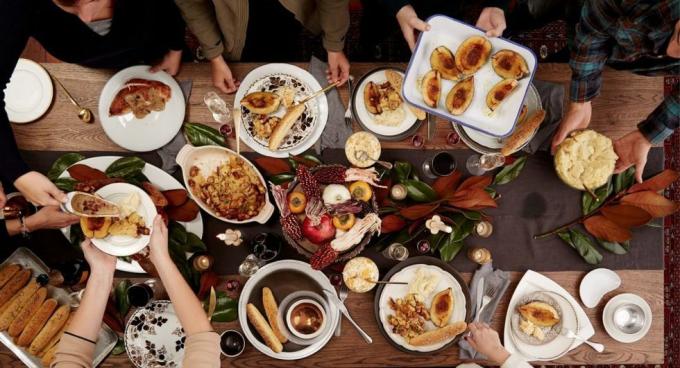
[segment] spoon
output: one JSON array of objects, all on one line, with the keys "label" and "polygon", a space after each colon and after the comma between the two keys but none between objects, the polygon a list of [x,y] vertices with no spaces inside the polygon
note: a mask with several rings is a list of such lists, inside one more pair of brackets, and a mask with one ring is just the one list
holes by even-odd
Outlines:
[{"label": "spoon", "polygon": [[71,192],[67,194],[67,199],[66,203],[62,203],[60,206],[63,211],[69,213],[82,217],[119,217],[121,213],[120,209],[117,204],[114,203],[92,194],[83,192]]},{"label": "spoon", "polygon": [[369,160],[369,159],[382,166],[389,170],[393,168],[393,164],[388,162],[374,159],[371,158],[366,151],[362,150],[359,150],[355,151],[355,158],[358,160],[362,161]]},{"label": "spoon", "polygon": [[92,123],[93,121],[92,117],[93,117],[91,110],[85,108],[78,104],[69,92],[61,82],[56,77],[52,76],[52,79],[56,81],[59,86],[60,86],[67,96],[71,103],[79,109],[78,118],[85,123]]},{"label": "spoon", "polygon": [[605,348],[603,344],[593,342],[589,341],[588,340],[581,337],[574,333],[574,331],[567,329],[565,329],[564,335],[568,338],[580,340],[591,347],[599,353],[603,352]]}]

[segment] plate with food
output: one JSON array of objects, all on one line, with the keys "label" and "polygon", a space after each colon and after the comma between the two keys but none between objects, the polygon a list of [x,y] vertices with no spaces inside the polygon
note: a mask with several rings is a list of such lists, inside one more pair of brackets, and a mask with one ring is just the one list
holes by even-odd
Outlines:
[{"label": "plate with food", "polygon": [[358,82],[351,95],[353,113],[354,117],[364,129],[373,133],[382,139],[393,140],[398,140],[419,126],[418,122],[426,118],[424,111],[412,106],[405,102],[401,94],[404,75],[403,71],[395,68],[379,68],[366,73]]},{"label": "plate with food", "polygon": [[591,129],[573,131],[557,148],[554,157],[555,170],[562,181],[569,186],[575,189],[585,191],[591,191],[606,184],[614,171],[618,157],[614,150],[613,144],[611,139]]},{"label": "plate with food", "polygon": [[274,157],[286,157],[305,152],[319,139],[328,119],[328,103],[324,94],[300,104],[299,103],[322,89],[314,77],[307,71],[296,66],[288,64],[266,64],[251,71],[242,81],[234,99],[234,106],[241,108],[240,137],[246,145],[262,155]]},{"label": "plate with food", "polygon": [[[71,307],[72,300],[70,288],[54,286],[48,283],[49,279],[48,275],[49,269],[33,252],[26,248],[20,247],[9,256],[0,266],[0,341],[29,368],[48,367],[53,362],[57,346],[60,339],[71,320],[75,311]],[[102,322],[94,348],[93,366],[97,366],[111,352],[118,340],[117,334]]]},{"label": "plate with food", "polygon": [[[171,222],[176,222],[188,232],[200,239],[203,234],[202,216],[198,206],[180,182],[159,168],[136,157],[100,156],[81,160],[67,167],[60,175],[57,181],[59,185],[68,184],[69,188],[62,186],[62,190],[94,193],[106,185],[114,183],[135,183],[142,187],[150,197],[158,211]],[[118,270],[137,273],[146,273],[136,260],[119,257],[116,266]],[[63,229],[62,230],[67,239],[78,240],[79,234],[83,232],[80,223]]]},{"label": "plate with food", "polygon": [[421,33],[407,68],[402,90],[405,101],[430,113],[494,137],[504,137],[510,134],[519,118],[523,101],[531,83],[537,64],[536,56],[529,48],[502,38],[487,38],[482,30],[443,15],[435,15],[426,20],[431,28],[428,32]]},{"label": "plate with food", "polygon": [[31,60],[23,58],[19,58],[9,81],[4,91],[5,95],[4,99],[6,112],[9,120],[14,123],[26,123],[31,122],[39,118],[47,111],[51,104],[53,99],[53,86],[51,78],[45,69],[39,64]]},{"label": "plate with food", "polygon": [[444,349],[452,345],[467,328],[467,322],[470,318],[471,310],[469,291],[460,274],[448,264],[433,257],[422,256],[411,258],[397,265],[385,276],[384,280],[394,282],[406,282],[408,285],[396,284],[385,284],[378,287],[375,298],[375,314],[380,330],[389,342],[400,350],[411,353],[428,354]]},{"label": "plate with food", "polygon": [[374,188],[379,186],[377,171],[373,168],[369,169],[349,168],[342,165],[322,165],[311,168],[298,164],[295,178],[286,188],[272,184],[271,191],[281,216],[280,220],[285,240],[301,254],[309,259],[313,269],[322,269],[334,263],[348,260],[359,254],[374,235],[379,233],[381,222],[378,212],[378,207],[374,194]]},{"label": "plate with food", "polygon": [[489,135],[462,125],[452,122],[453,129],[457,132],[461,139],[468,147],[481,154],[491,154],[500,153],[507,156],[524,148],[531,140],[534,137],[545,117],[545,112],[542,108],[541,99],[535,87],[531,84],[524,99],[518,122],[511,135],[501,138]]},{"label": "plate with food", "polygon": [[265,265],[246,282],[239,298],[238,312],[239,322],[245,336],[255,349],[272,358],[283,360],[298,360],[313,355],[324,347],[332,338],[340,317],[338,308],[325,295],[324,290],[334,290],[329,280],[321,271],[313,270],[308,263],[295,260],[282,260]]},{"label": "plate with food", "polygon": [[169,143],[179,131],[184,121],[185,109],[185,102],[183,93],[175,79],[164,71],[153,73],[149,71],[150,67],[146,65],[140,65],[123,69],[111,77],[102,90],[99,100],[98,112],[102,127],[109,138],[115,143],[124,148],[132,151],[143,152],[155,150]]},{"label": "plate with food", "polygon": [[190,145],[185,145],[177,155],[176,162],[181,166],[184,182],[191,195],[202,209],[214,217],[225,222],[239,224],[251,222],[266,223],[274,211],[274,206],[270,203],[264,179],[255,166],[244,157],[224,147],[212,146],[195,147]]},{"label": "plate with food", "polygon": [[173,304],[169,301],[153,301],[142,308],[136,309],[130,317],[126,325],[123,340],[125,344],[125,349],[130,360],[137,368],[168,367],[176,367],[181,366],[184,356],[184,348],[186,340],[186,335],[174,310]]}]

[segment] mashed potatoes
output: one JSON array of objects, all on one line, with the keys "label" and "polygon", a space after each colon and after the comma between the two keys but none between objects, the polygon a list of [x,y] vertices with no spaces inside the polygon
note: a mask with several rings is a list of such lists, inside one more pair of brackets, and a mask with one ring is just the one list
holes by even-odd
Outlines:
[{"label": "mashed potatoes", "polygon": [[580,190],[585,190],[584,184],[589,189],[595,189],[605,184],[613,172],[618,157],[614,151],[611,139],[592,130],[585,130],[573,133],[560,144],[555,155],[555,167],[558,175],[567,185]]}]

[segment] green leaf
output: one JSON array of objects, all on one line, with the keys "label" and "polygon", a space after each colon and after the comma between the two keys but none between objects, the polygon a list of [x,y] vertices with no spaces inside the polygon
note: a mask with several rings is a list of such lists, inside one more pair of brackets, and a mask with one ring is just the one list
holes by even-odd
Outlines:
[{"label": "green leaf", "polygon": [[[227,293],[223,291],[216,291],[216,305],[215,310],[212,316],[212,321],[217,322],[230,322],[236,320],[238,316],[238,299],[233,299],[228,297]],[[207,299],[202,302],[204,309],[206,313],[209,306],[209,299]]]},{"label": "green leaf", "polygon": [[124,341],[124,339],[119,336],[115,346],[114,347],[111,351],[111,354],[114,355],[119,355],[126,351]]},{"label": "green leaf", "polygon": [[207,250],[207,248],[204,242],[196,234],[189,232],[187,232],[187,233],[186,251],[191,253],[208,251]]},{"label": "green leaf", "polygon": [[296,171],[298,164],[299,163],[290,157],[288,157],[287,160],[288,163],[292,170],[292,171]]},{"label": "green leaf", "polygon": [[399,209],[394,207],[388,206],[384,207],[380,207],[378,211],[379,215],[382,215],[394,213],[399,211]]},{"label": "green leaf", "polygon": [[437,200],[438,196],[432,187],[427,184],[427,183],[415,180],[405,180],[401,182],[406,188],[408,197],[412,200],[419,202],[431,202]]},{"label": "green leaf", "polygon": [[528,156],[522,156],[514,161],[513,163],[504,167],[497,173],[493,180],[493,184],[500,185],[506,184],[512,181],[518,177],[525,165],[527,160]]},{"label": "green leaf", "polygon": [[610,242],[599,239],[596,241],[605,249],[615,254],[620,255],[627,254],[630,248],[630,240],[622,243],[614,242]]},{"label": "green leaf", "polygon": [[181,252],[186,252],[186,245],[188,241],[188,234],[185,228],[180,224],[174,221],[171,221],[168,226],[168,231],[169,247]]},{"label": "green leaf", "polygon": [[65,192],[70,192],[74,190],[75,184],[78,182],[74,179],[70,178],[58,178],[54,180],[53,179],[54,184],[61,190]]},{"label": "green leaf", "polygon": [[442,242],[447,234],[442,232],[440,232],[436,234],[430,234],[427,239],[429,244],[430,244],[430,248],[432,252],[438,250],[441,245]]},{"label": "green leaf", "polygon": [[84,156],[78,153],[66,153],[58,158],[53,164],[49,171],[48,170],[47,176],[50,180],[54,181],[69,167],[85,158]]},{"label": "green leaf", "polygon": [[397,183],[402,183],[409,179],[410,175],[413,170],[413,165],[408,162],[398,161],[394,163],[393,170],[395,174]]},{"label": "green leaf", "polygon": [[585,215],[590,213],[599,208],[612,193],[613,189],[613,185],[611,180],[604,185],[594,190],[597,200],[594,199],[591,194],[586,191],[582,193],[582,201],[581,205],[582,209],[582,213]]},{"label": "green leaf", "polygon": [[269,176],[269,181],[276,185],[279,185],[285,183],[290,182],[294,179],[295,175],[296,174],[288,173],[281,173],[283,174],[274,175],[270,177]]},{"label": "green leaf", "polygon": [[474,227],[474,222],[464,217],[464,221],[456,228],[455,227],[452,233],[451,233],[453,237],[453,241],[457,242],[461,242],[470,235]]},{"label": "green leaf", "polygon": [[635,178],[634,180],[635,167],[631,166],[626,170],[614,176],[613,180],[614,186],[614,193],[619,193],[623,190],[627,189],[634,184]]},{"label": "green leaf", "polygon": [[184,131],[187,138],[191,144],[197,147],[201,146],[214,145],[226,147],[225,139],[218,130],[209,126],[203,124],[186,122],[184,125]]},{"label": "green leaf", "polygon": [[112,163],[108,166],[105,172],[108,177],[113,178],[117,177],[122,178],[134,176],[142,172],[146,164],[144,160],[138,157],[134,156],[125,157],[118,159]]},{"label": "green leaf", "polygon": [[130,306],[127,294],[127,290],[131,284],[130,280],[125,279],[120,281],[116,286],[114,290],[115,299],[116,301],[116,305],[121,317],[124,319],[128,312],[130,308]]},{"label": "green leaf", "polygon": [[455,240],[456,238],[455,233],[451,233],[446,239],[443,244],[439,247],[440,257],[442,261],[447,262],[452,261],[462,248],[463,244],[462,241]]},{"label": "green leaf", "polygon": [[318,165],[322,165],[323,163],[316,155],[308,153],[306,153],[300,156],[306,160],[311,161],[317,164]]},{"label": "green leaf", "polygon": [[491,197],[495,199],[497,196],[497,192],[495,188],[489,187],[484,188],[484,189]]},{"label": "green leaf", "polygon": [[580,256],[589,264],[596,265],[600,263],[603,257],[597,250],[589,237],[578,230],[569,229],[556,233],[559,237],[573,248],[576,249]]},{"label": "green leaf", "polygon": [[130,184],[131,184],[143,189],[143,187],[142,183],[146,182],[150,182],[150,180],[140,171],[134,173],[130,175],[126,175],[123,179]]}]

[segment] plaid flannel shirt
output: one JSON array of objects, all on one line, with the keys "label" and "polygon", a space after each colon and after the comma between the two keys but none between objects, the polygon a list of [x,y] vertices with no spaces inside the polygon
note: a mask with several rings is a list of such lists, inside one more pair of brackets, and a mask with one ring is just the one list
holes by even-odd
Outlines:
[{"label": "plaid flannel shirt", "polygon": [[[572,77],[570,90],[571,100],[575,102],[590,101],[599,94],[602,82],[602,70],[606,62],[621,64],[665,58],[666,48],[673,32],[676,23],[680,17],[680,0],[588,0],[583,7],[580,21],[577,25],[575,39],[572,46],[570,62]],[[648,140],[654,144],[660,143],[678,128],[680,112],[680,101],[677,86],[648,117],[637,126]],[[671,73],[677,74],[680,67],[680,60],[675,60],[670,63],[666,63],[666,67],[670,66]]]}]

